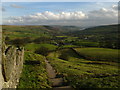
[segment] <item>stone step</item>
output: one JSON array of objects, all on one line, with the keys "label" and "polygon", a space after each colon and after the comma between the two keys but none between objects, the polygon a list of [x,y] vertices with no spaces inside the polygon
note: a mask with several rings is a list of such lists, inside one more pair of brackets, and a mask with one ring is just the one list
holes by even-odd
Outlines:
[{"label": "stone step", "polygon": [[53,90],[75,90],[70,86],[61,86],[59,87],[54,87]]},{"label": "stone step", "polygon": [[57,78],[56,75],[54,68],[52,67],[50,63],[46,60],[45,59],[46,65],[46,69],[48,74],[49,80],[51,83],[52,81],[52,85],[51,85],[53,88],[53,90],[63,89],[61,90],[65,89],[69,90],[73,90],[73,88],[69,86],[64,86],[66,85],[63,79],[64,78]]},{"label": "stone step", "polygon": [[64,78],[54,78],[56,79],[51,79],[52,85],[53,87],[62,86],[64,82],[63,79]]}]

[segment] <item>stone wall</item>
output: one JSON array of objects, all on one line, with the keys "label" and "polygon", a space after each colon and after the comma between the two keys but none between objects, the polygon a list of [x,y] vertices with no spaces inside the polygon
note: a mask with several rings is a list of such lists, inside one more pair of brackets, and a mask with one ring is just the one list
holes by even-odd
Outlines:
[{"label": "stone wall", "polygon": [[0,84],[1,82],[0,87],[1,88],[16,88],[19,82],[20,75],[22,71],[23,65],[24,52],[24,48],[17,48],[13,46],[7,46],[3,45],[2,48],[2,57],[1,68],[1,72],[0,70],[1,75],[0,75],[1,77]]},{"label": "stone wall", "polygon": [[[3,82],[2,76],[2,72],[1,74],[2,70],[1,67],[2,69],[2,26],[0,26],[0,90],[2,87],[2,80]],[[0,9],[0,11],[1,11],[1,10]],[[1,14],[1,13],[0,12],[0,14]]]}]

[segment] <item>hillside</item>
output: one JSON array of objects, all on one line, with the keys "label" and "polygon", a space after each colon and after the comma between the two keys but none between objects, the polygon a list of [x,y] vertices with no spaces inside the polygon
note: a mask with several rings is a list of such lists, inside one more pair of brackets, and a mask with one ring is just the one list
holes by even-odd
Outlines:
[{"label": "hillside", "polygon": [[77,34],[81,34],[84,35],[82,34],[86,35],[97,34],[105,34],[103,35],[110,34],[117,34],[118,32],[118,25],[108,25],[104,26],[100,26],[88,28],[84,30],[80,31],[73,32],[73,33],[79,35]]},{"label": "hillside", "polygon": [[88,28],[84,30],[72,32],[73,33],[69,33],[67,34],[71,35],[75,37],[79,37],[79,39],[82,39],[83,41],[83,39],[88,41],[99,42],[99,44],[102,44],[102,47],[106,47],[107,44],[107,48],[116,46],[119,47],[120,47],[118,43],[120,33],[119,35],[118,30],[118,25],[107,25],[105,26],[100,26]]},{"label": "hillside", "polygon": [[[3,26],[3,32],[5,39],[5,43],[8,45],[13,45],[19,49],[19,46],[23,46],[25,51],[23,70],[18,88],[55,88],[54,85],[57,81],[62,83],[56,85],[68,86],[74,88],[78,90],[81,88],[116,88],[120,87],[118,83],[119,77],[120,77],[118,73],[118,62],[119,64],[118,57],[119,59],[118,54],[120,46],[118,45],[117,36],[117,25],[102,26],[96,27],[87,28],[87,29],[81,31],[81,27],[67,26],[48,26],[42,25],[44,26]],[[49,64],[48,63],[52,66],[51,67],[55,73],[55,78],[51,82],[48,70],[45,66]]]},{"label": "hillside", "polygon": [[8,25],[4,25],[2,26],[3,30],[3,34],[7,34],[6,35],[14,38],[15,37],[33,37],[46,36],[50,36],[56,34],[54,35],[58,35],[62,33],[61,31],[57,29],[57,33],[56,30],[56,29],[49,26],[15,26],[11,25],[13,26]]},{"label": "hillside", "polygon": [[13,38],[13,36],[17,37],[15,36],[19,37],[34,36],[32,37],[43,36],[47,36],[51,35],[49,36],[54,35],[64,35],[69,32],[72,32],[77,31],[81,29],[80,27],[72,26],[54,26],[56,25],[50,26],[44,25],[40,26],[36,25],[38,26],[29,26],[31,25],[27,26],[20,26],[8,25],[4,25],[2,26],[3,30],[3,34],[4,33],[9,36],[10,35],[12,35]]},{"label": "hillside", "polygon": [[[62,40],[63,43],[67,45],[71,45],[71,44],[80,46],[85,46],[81,43],[86,42],[84,43],[86,44],[87,42],[87,45],[84,45],[86,46],[92,46],[88,44],[88,41],[90,44],[96,42],[98,47],[113,48],[119,48],[118,39],[118,25],[111,25],[101,26],[93,27],[82,30],[82,27],[70,26],[55,26],[57,25],[49,26],[44,25],[42,26],[13,26],[3,25],[3,34],[4,34],[11,39],[19,38],[28,37],[32,40],[40,40],[39,36],[40,37],[43,37],[44,41],[47,39],[50,39],[46,42],[50,41],[50,43],[54,43],[55,44]],[[96,45],[92,45],[93,46],[97,46]]]},{"label": "hillside", "polygon": [[31,33],[35,35],[44,35],[42,34],[49,35],[66,35],[64,34],[68,35],[71,35],[71,32],[73,36],[84,35],[107,35],[111,34],[114,35],[118,33],[118,25],[112,25],[100,26],[87,28],[83,30],[82,31],[82,27],[70,26],[45,26],[47,25],[39,26],[13,26],[3,25],[3,32],[6,32],[6,34],[9,34],[9,32],[15,32],[20,34],[21,33],[24,35],[22,36],[26,35],[24,36],[31,34]]}]

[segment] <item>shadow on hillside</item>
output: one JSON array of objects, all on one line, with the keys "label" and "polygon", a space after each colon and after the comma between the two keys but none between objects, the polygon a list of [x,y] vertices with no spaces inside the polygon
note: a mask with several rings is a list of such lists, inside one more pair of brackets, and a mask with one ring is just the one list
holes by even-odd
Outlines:
[{"label": "shadow on hillside", "polygon": [[40,61],[25,61],[25,65],[39,65],[40,63]]},{"label": "shadow on hillside", "polygon": [[81,59],[82,57],[84,60],[85,56],[84,58],[83,56],[78,54],[73,48],[68,48],[70,49],[66,49],[60,53],[63,54],[68,54],[69,56]]}]

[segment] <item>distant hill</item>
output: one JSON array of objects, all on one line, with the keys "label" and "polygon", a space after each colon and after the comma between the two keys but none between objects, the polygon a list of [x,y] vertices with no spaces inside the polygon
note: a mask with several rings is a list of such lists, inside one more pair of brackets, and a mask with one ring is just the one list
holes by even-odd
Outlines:
[{"label": "distant hill", "polygon": [[18,25],[4,25],[2,26],[3,32],[4,33],[7,35],[12,35],[14,37],[27,37],[25,36],[29,37],[33,36],[31,37],[36,37],[46,35],[47,36],[52,35],[56,35],[54,36],[59,35],[57,36],[61,35],[65,35],[66,33],[67,31],[67,33],[73,31],[71,32],[75,31],[79,31],[80,29],[80,27],[72,26],[59,26],[53,25],[55,26],[40,25],[33,26],[31,25],[22,25],[24,26],[20,25],[16,26]]},{"label": "distant hill", "polygon": [[33,37],[46,36],[55,35],[53,34],[58,35],[62,33],[63,32],[58,29],[54,28],[50,26],[37,26],[39,25],[35,26],[29,25],[30,26],[25,25],[27,26],[22,26],[8,25],[3,25],[2,27],[3,33],[4,35],[4,33],[9,36],[9,35],[13,37]]},{"label": "distant hill", "polygon": [[45,25],[41,26],[37,25],[37,26],[28,25],[30,26],[17,26],[11,25],[13,26],[7,25],[3,25],[3,32],[7,33],[5,34],[7,35],[11,35],[15,36],[13,35],[20,37],[18,36],[22,37],[31,36],[36,36],[34,37],[38,36],[47,35],[45,36],[54,35],[64,35],[77,36],[79,37],[81,35],[111,35],[116,36],[114,35],[118,34],[118,25],[111,25],[101,26],[93,27],[85,29],[81,28],[83,27],[69,26],[60,26],[56,25],[50,26]]},{"label": "distant hill", "polygon": [[88,28],[84,30],[80,31],[73,32],[73,34],[78,35],[90,35],[93,34],[91,35],[95,34],[93,35],[100,34],[98,35],[102,34],[100,35],[113,34],[117,34],[118,32],[118,25],[107,25],[105,26],[100,26]]},{"label": "distant hill", "polygon": [[61,31],[66,32],[68,32],[79,31],[83,29],[82,27],[72,26],[51,26],[58,29]]}]

